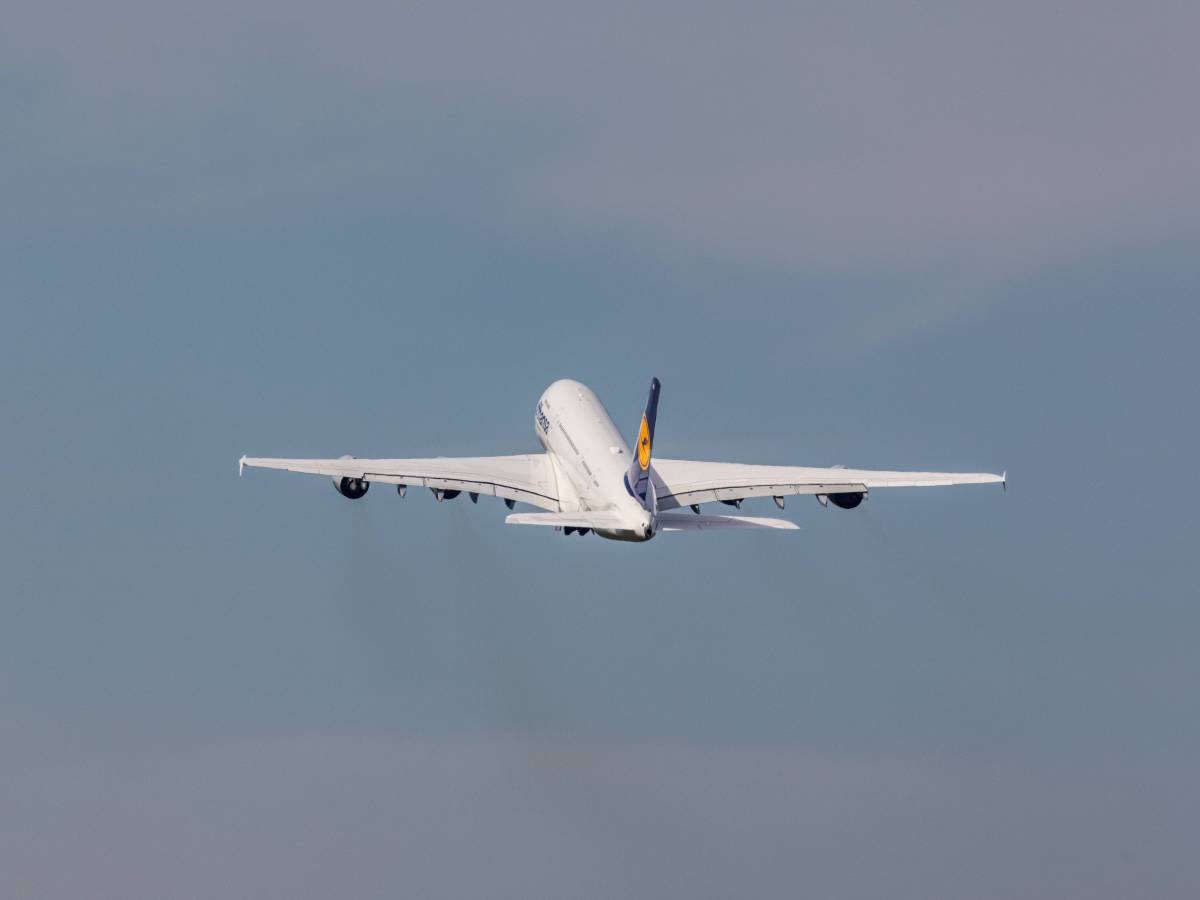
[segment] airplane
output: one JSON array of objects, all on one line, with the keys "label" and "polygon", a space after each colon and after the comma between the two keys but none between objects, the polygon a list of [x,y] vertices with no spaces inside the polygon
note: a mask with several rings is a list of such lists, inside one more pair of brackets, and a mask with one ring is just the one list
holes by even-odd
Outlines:
[{"label": "airplane", "polygon": [[466,493],[475,504],[482,495],[502,498],[510,511],[518,501],[545,511],[515,512],[506,516],[507,524],[551,526],[567,535],[592,533],[611,540],[645,542],[661,532],[737,529],[798,529],[788,520],[748,516],[700,514],[701,504],[716,502],[740,509],[744,499],[770,496],[781,510],[788,495],[813,495],[822,506],[856,509],[872,489],[996,483],[1007,486],[1006,474],[875,471],[841,467],[811,468],[651,458],[661,383],[653,377],[632,452],[596,393],[578,381],[562,378],[549,386],[537,402],[534,419],[535,433],[545,452],[510,456],[409,459],[373,459],[344,456],[334,459],[240,458],[239,475],[248,467],[330,476],[337,492],[348,499],[361,499],[373,483],[392,484],[402,498],[410,487],[427,487],[439,503]]}]

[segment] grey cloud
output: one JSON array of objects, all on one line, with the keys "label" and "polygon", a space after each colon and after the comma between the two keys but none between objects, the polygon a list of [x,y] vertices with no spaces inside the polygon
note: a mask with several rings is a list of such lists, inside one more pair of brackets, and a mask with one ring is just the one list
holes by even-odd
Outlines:
[{"label": "grey cloud", "polygon": [[[1186,113],[1197,70],[1189,41],[1200,21],[1193,5],[1158,7],[1152,17],[1130,4],[980,7],[945,4],[760,5],[733,10],[714,5],[620,4],[576,9],[548,3],[400,5],[359,2],[346,5],[257,3],[200,7],[128,1],[103,7],[29,10],[18,16],[5,55],[57,70],[98,135],[113,127],[128,138],[130,110],[166,124],[229,104],[272,78],[291,79],[300,96],[318,86],[313,115],[326,103],[361,102],[364,93],[388,90],[401,106],[417,95],[450,109],[477,103],[482,117],[533,116],[560,130],[554,148],[504,169],[494,202],[457,199],[469,212],[502,228],[517,208],[526,228],[542,229],[547,221],[620,224],[652,239],[696,245],[719,255],[786,266],[1033,264],[1045,257],[1158,234],[1191,218],[1200,178],[1197,120]],[[294,193],[323,160],[291,146],[289,172],[262,200]],[[348,142],[324,173],[385,166],[355,142]],[[398,143],[382,134],[393,122],[355,123],[386,154]]]},{"label": "grey cloud", "polygon": [[26,768],[20,782],[0,775],[6,799],[0,887],[11,896],[120,898],[473,896],[672,897],[778,896],[800,892],[828,896],[959,897],[1064,896],[1073,897],[1190,897],[1196,873],[1186,837],[1196,826],[1197,783],[1186,766],[1137,763],[1068,771],[901,757],[835,759],[779,749],[704,750],[665,744],[584,742],[549,737],[416,739],[381,733],[266,736],[204,745],[183,753],[164,750]]},{"label": "grey cloud", "polygon": [[953,320],[999,298],[1009,282],[1038,269],[1195,234],[1200,183],[1200,126],[1189,112],[1197,73],[1191,39],[1200,23],[1194,4],[1157,5],[1152,16],[1133,4],[837,4],[613,4],[574,6],[530,0],[511,4],[280,3],[276,0],[201,5],[121,0],[107,5],[38,4],[12,14],[0,42],[11,76],[0,97],[20,127],[4,152],[5,233],[11,237],[170,227],[258,230],[380,209],[417,218],[441,214],[497,234],[535,242],[570,235],[591,245],[625,244],[692,279],[699,265],[783,276],[870,274],[876,287],[837,299],[834,318],[814,326],[823,341],[862,353]]}]

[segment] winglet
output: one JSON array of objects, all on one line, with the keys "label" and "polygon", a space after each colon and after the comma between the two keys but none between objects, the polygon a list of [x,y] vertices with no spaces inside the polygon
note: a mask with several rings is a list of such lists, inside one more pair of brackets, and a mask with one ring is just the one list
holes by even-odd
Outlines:
[{"label": "winglet", "polygon": [[243,473],[245,465],[246,456],[243,454],[239,461],[239,477],[241,477]]},{"label": "winglet", "polygon": [[1007,472],[1006,470],[1001,474],[1002,485],[1002,489],[1005,494],[1007,491]]}]

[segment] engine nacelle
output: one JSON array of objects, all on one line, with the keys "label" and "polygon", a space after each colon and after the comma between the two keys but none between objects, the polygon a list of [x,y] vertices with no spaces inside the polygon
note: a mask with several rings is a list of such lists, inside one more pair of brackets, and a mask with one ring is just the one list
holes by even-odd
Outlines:
[{"label": "engine nacelle", "polygon": [[865,492],[848,492],[844,493],[833,493],[827,495],[828,501],[838,507],[847,510],[856,508],[862,503],[865,497]]},{"label": "engine nacelle", "polygon": [[[369,488],[369,482],[360,478],[334,476],[331,480],[336,490],[343,496],[349,499],[359,499],[365,495]],[[353,455],[344,455],[339,459],[355,459]]]},{"label": "engine nacelle", "polygon": [[349,499],[360,499],[366,494],[369,488],[369,482],[359,478],[341,477],[332,477],[332,482],[336,490],[343,496]]}]

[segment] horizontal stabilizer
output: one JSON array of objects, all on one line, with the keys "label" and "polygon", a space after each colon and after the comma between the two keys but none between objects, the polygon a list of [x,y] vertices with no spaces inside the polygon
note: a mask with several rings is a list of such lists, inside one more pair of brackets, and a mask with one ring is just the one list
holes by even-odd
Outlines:
[{"label": "horizontal stabilizer", "polygon": [[798,530],[799,526],[788,520],[771,518],[713,515],[700,515],[663,513],[658,516],[659,527],[665,531],[681,531],[735,529],[765,529]]},{"label": "horizontal stabilizer", "polygon": [[574,512],[518,513],[507,515],[504,521],[508,524],[517,524],[600,529],[617,529],[630,527],[625,519],[615,513],[599,511],[580,511]]}]

